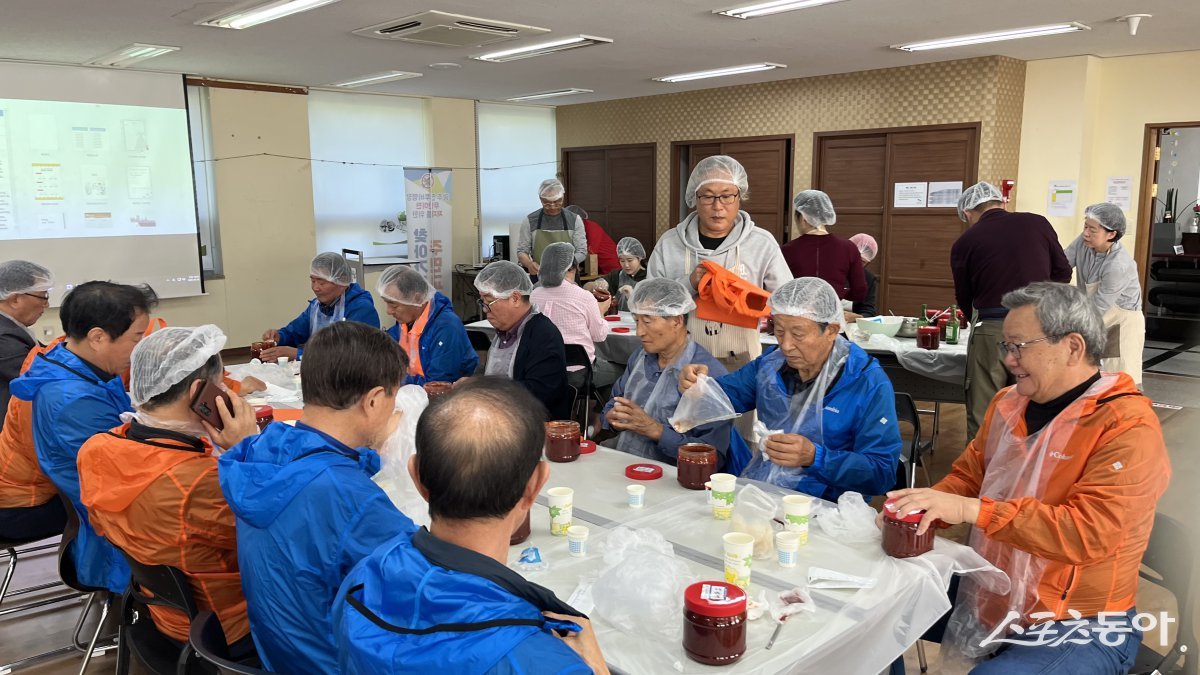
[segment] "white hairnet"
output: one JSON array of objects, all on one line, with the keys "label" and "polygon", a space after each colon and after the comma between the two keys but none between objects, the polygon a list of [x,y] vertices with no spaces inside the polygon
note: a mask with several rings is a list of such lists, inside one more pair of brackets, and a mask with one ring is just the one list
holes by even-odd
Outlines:
[{"label": "white hairnet", "polygon": [[310,268],[310,275],[341,286],[349,286],[354,281],[349,263],[342,255],[332,252],[322,252],[313,258]]},{"label": "white hairnet", "polygon": [[549,201],[555,201],[562,198],[565,194],[565,189],[562,183],[557,179],[547,179],[540,184],[538,192],[539,198]]},{"label": "white hairnet", "polygon": [[564,210],[572,213],[578,216],[582,220],[589,219],[588,213],[581,207],[576,205],[570,205],[565,207],[564,206]]},{"label": "white hairnet", "polygon": [[860,253],[860,257],[869,262],[873,260],[877,255],[878,251],[878,245],[875,239],[870,235],[863,233],[859,233],[850,237],[849,240],[856,245]]},{"label": "white hairnet", "polygon": [[818,190],[805,190],[796,194],[793,199],[793,207],[796,212],[801,214],[809,224],[815,227],[826,227],[836,224],[836,214],[830,198],[825,192]]},{"label": "white hairnet", "polygon": [[646,256],[645,249],[638,239],[631,237],[623,237],[617,244],[616,248],[617,256],[630,256],[645,260]]},{"label": "white hairnet", "polygon": [[28,293],[48,292],[53,286],[53,275],[48,269],[38,264],[22,260],[11,260],[0,263],[0,300],[4,300],[13,295]]},{"label": "white hairnet", "polygon": [[497,261],[487,265],[476,277],[474,283],[475,288],[481,293],[485,293],[497,297],[507,297],[517,292],[524,296],[528,296],[532,290],[532,283],[529,276],[523,268],[510,261]]},{"label": "white hairnet", "polygon": [[425,277],[407,265],[393,265],[384,270],[377,285],[377,294],[385,300],[415,307],[422,306],[434,297],[435,290]]},{"label": "white hairnet", "polygon": [[1105,230],[1116,232],[1120,235],[1125,235],[1127,225],[1125,216],[1121,208],[1111,203],[1096,203],[1085,208],[1084,217],[1095,219]]},{"label": "white hairnet", "polygon": [[134,406],[140,406],[166,391],[202,366],[212,357],[220,352],[227,339],[219,327],[210,324],[194,328],[182,327],[165,327],[142,339],[133,350],[131,356],[130,399]]},{"label": "white hairnet", "polygon": [[741,200],[745,201],[749,199],[749,189],[747,173],[741,164],[733,158],[725,155],[716,155],[701,160],[691,173],[686,187],[685,196],[686,205],[690,208],[696,206],[696,194],[705,185],[712,183],[720,183],[736,186],[740,192]]},{"label": "white hairnet", "polygon": [[539,265],[538,278],[543,287],[559,287],[563,282],[567,271],[571,268],[575,261],[575,250],[573,244],[566,242],[558,242],[548,245],[543,251]]},{"label": "white hairnet", "polygon": [[974,209],[982,204],[994,201],[1003,202],[1003,195],[998,188],[986,182],[979,182],[965,190],[959,198],[957,209],[960,220],[967,222],[965,211]]},{"label": "white hairnet", "polygon": [[665,317],[680,316],[697,309],[691,292],[678,281],[667,278],[655,278],[642,281],[635,286],[629,303],[630,311],[635,314]]},{"label": "white hairnet", "polygon": [[841,326],[845,323],[841,302],[833,288],[828,282],[816,277],[800,277],[787,282],[773,292],[768,304],[774,314],[806,318],[818,323],[835,324]]}]

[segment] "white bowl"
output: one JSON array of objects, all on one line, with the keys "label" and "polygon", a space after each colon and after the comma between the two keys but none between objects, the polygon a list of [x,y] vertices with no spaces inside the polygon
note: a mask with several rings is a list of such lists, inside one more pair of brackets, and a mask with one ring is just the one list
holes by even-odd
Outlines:
[{"label": "white bowl", "polygon": [[863,318],[856,319],[856,325],[859,331],[868,334],[880,334],[890,337],[895,337],[902,325],[904,317],[896,316],[879,316],[881,317]]}]

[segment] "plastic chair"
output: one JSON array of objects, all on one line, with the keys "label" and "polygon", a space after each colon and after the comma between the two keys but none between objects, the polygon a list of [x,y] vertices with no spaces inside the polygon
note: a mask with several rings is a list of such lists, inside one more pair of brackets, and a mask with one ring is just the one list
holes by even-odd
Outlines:
[{"label": "plastic chair", "polygon": [[[592,384],[593,372],[592,362],[583,346],[576,344],[564,344],[567,367],[578,366],[584,368],[584,381],[581,387],[571,387],[575,392],[572,402],[572,419],[578,418],[583,439],[588,439],[589,407],[590,400],[596,400],[601,406],[598,395]],[[575,412],[580,403],[581,393],[583,401],[580,412]]]},{"label": "plastic chair", "polygon": [[162,565],[145,565],[123,551],[121,552],[131,568],[131,583],[123,598],[120,624],[117,675],[126,675],[129,671],[129,657],[131,652],[145,668],[157,675],[170,675],[187,672],[193,659],[192,650],[184,643],[177,642],[159,631],[147,610],[149,606],[167,607],[185,614],[190,622],[197,616],[198,612],[187,577],[178,568]]},{"label": "plastic chair", "polygon": [[[1169,591],[1175,597],[1178,608],[1178,627],[1176,640],[1165,657],[1142,642],[1131,673],[1181,673],[1185,675],[1197,675],[1200,657],[1195,636],[1193,610],[1194,600],[1191,596],[1193,584],[1193,569],[1195,548],[1187,531],[1178,521],[1162,513],[1157,513],[1148,545],[1142,559],[1141,577]],[[1182,666],[1178,666],[1181,650],[1186,647]]]},{"label": "plastic chair", "polygon": [[915,487],[916,475],[916,468],[920,465],[928,485],[933,485],[927,467],[921,459],[921,455],[930,444],[921,442],[921,428],[920,417],[915,402],[909,394],[901,392],[895,392],[895,405],[898,422],[907,423],[912,426],[913,434],[908,455],[908,465],[906,481],[906,487]]},{"label": "plastic chair", "polygon": [[202,660],[215,666],[220,673],[238,675],[271,675],[270,671],[265,670],[232,660],[229,653],[229,647],[223,630],[217,617],[213,612],[206,610],[193,619],[190,628],[190,646]]}]

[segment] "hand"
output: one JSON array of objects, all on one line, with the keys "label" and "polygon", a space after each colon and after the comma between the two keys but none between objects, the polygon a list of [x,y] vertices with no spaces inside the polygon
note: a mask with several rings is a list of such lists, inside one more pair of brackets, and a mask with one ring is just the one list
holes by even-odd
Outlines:
[{"label": "hand", "polygon": [[848,326],[854,324],[858,318],[861,318],[861,315],[850,311],[844,311],[844,325]]},{"label": "hand", "polygon": [[203,427],[214,444],[224,449],[229,449],[244,439],[259,432],[253,407],[238,395],[229,395],[233,405],[232,411],[227,407],[224,398],[218,396],[214,401],[224,429],[218,430],[205,420],[200,420]]},{"label": "hand", "polygon": [[656,421],[638,405],[631,400],[621,397],[615,397],[615,404],[606,417],[613,428],[619,431],[631,431],[656,442],[662,439],[663,425]]},{"label": "hand", "polygon": [[708,366],[700,364],[689,364],[682,369],[680,374],[679,387],[680,392],[685,392],[698,382],[699,375],[708,375]]},{"label": "hand", "polygon": [[611,296],[606,300],[598,303],[599,312],[602,316],[606,314],[611,306],[613,302]]},{"label": "hand", "polygon": [[815,447],[813,443],[803,436],[796,434],[785,434],[770,435],[765,442],[765,452],[770,460],[777,465],[788,467],[799,467],[810,466],[815,458]]},{"label": "hand", "polygon": [[535,275],[539,274],[540,270],[540,264],[536,262],[530,261],[526,267],[528,271],[531,275]]},{"label": "hand", "polygon": [[266,384],[261,380],[252,376],[246,376],[240,383],[240,395],[245,396],[257,392],[266,390],[267,388]]},{"label": "hand", "polygon": [[906,513],[924,509],[924,515],[918,529],[917,534],[922,535],[938,520],[948,525],[964,523],[973,524],[977,521],[982,503],[980,499],[965,497],[928,488],[917,488],[891,491],[887,493],[888,499],[896,499],[897,513]]},{"label": "hand", "polygon": [[276,329],[270,329],[264,332],[261,339],[264,341],[269,341],[267,340],[278,342],[279,340],[279,331]]},{"label": "hand", "polygon": [[698,265],[691,274],[689,280],[693,289],[698,289],[701,280],[708,274],[708,270],[702,265]]},{"label": "hand", "polygon": [[619,288],[619,292],[624,295],[630,296],[634,290],[632,286],[628,285],[624,285]]},{"label": "hand", "polygon": [[559,637],[563,642],[580,656],[596,675],[609,675],[609,670],[602,654],[592,626],[589,620],[582,617],[559,614],[551,612],[543,612],[543,615],[549,618],[576,623],[581,627],[581,631],[577,633],[571,633],[566,637]]},{"label": "hand", "polygon": [[296,360],[298,349],[293,347],[274,347],[274,348],[263,350],[260,359],[263,363],[275,363],[279,357],[286,357],[292,361]]}]

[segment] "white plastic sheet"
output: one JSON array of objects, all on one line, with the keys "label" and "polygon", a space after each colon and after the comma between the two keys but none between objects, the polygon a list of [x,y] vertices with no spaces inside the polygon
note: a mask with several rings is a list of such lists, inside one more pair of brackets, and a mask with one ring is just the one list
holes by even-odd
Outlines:
[{"label": "white plastic sheet", "polygon": [[419,526],[428,526],[430,522],[427,503],[417,490],[408,472],[408,461],[415,453],[415,433],[418,419],[428,404],[428,398],[424,388],[418,385],[405,385],[397,392],[396,409],[402,411],[402,416],[396,430],[386,441],[380,451],[381,467],[374,480],[388,496],[396,507]]}]

